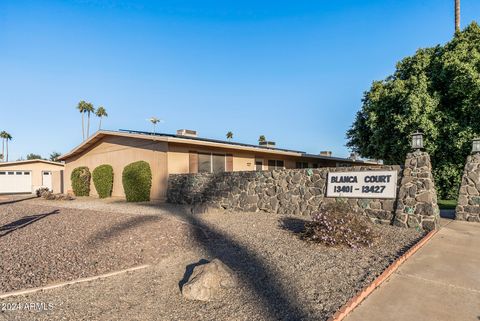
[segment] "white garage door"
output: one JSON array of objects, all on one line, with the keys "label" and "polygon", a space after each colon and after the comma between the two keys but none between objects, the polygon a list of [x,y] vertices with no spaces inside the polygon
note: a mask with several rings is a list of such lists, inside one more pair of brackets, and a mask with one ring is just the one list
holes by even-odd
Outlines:
[{"label": "white garage door", "polygon": [[31,171],[0,171],[0,193],[32,193],[32,186]]}]

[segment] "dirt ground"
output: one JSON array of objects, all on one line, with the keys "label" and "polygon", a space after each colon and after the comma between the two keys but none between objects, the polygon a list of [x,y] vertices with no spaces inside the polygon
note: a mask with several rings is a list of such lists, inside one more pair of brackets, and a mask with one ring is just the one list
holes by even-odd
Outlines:
[{"label": "dirt ground", "polygon": [[[0,300],[2,310],[0,317],[9,320],[263,320],[325,320],[355,293],[379,274],[397,257],[421,236],[420,232],[389,226],[375,226],[381,236],[372,248],[364,249],[331,248],[302,241],[291,231],[300,228],[303,222],[297,218],[261,213],[238,213],[211,211],[203,214],[192,214],[191,208],[161,204],[127,204],[121,201],[85,198],[72,201],[48,201],[36,199],[0,205],[0,293],[94,275],[147,263],[148,268],[108,278]],[[180,285],[185,276],[187,268],[203,259],[209,260],[219,258],[236,272],[240,280],[239,287],[224,292],[221,299],[209,303],[186,301],[181,294]],[[43,311],[21,309],[12,310],[13,306],[25,306],[25,303],[42,303],[49,308]]]}]

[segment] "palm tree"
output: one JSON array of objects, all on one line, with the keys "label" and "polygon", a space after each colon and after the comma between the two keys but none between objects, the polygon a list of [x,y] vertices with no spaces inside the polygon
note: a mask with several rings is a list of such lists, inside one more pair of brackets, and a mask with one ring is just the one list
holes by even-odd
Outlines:
[{"label": "palm tree", "polygon": [[266,137],[264,135],[260,135],[258,141],[259,143],[264,142],[266,141]]},{"label": "palm tree", "polygon": [[153,134],[155,134],[156,124],[162,121],[160,120],[162,119],[159,119],[156,117],[152,117],[148,120],[153,124]]},{"label": "palm tree", "polygon": [[104,117],[108,117],[108,115],[104,107],[103,106],[99,106],[101,107],[98,107],[96,113],[95,113],[98,118],[99,116],[99,130],[101,130],[102,118]]},{"label": "palm tree", "polygon": [[460,0],[455,0],[455,31],[460,31]]},{"label": "palm tree", "polygon": [[8,150],[8,141],[12,139],[12,136],[8,133],[6,131],[5,136],[4,138],[6,142],[6,161],[8,162],[9,151]]},{"label": "palm tree", "polygon": [[84,121],[84,116],[86,109],[86,107],[85,107],[87,103],[83,100],[79,102],[76,108],[78,109],[78,110],[82,115],[82,140],[85,140],[85,136]]},{"label": "palm tree", "polygon": [[0,137],[2,140],[2,152],[0,156],[1,156],[0,159],[2,161],[4,161],[5,157],[5,141],[7,133],[6,131],[2,131],[1,133],[0,131]]},{"label": "palm tree", "polygon": [[90,117],[91,113],[95,113],[95,109],[92,103],[86,103],[85,107],[85,111],[87,114],[88,119],[87,124],[87,133],[86,138],[90,137],[89,136],[90,121]]},{"label": "palm tree", "polygon": [[233,134],[230,130],[228,133],[227,131],[226,138],[229,140],[233,139]]}]

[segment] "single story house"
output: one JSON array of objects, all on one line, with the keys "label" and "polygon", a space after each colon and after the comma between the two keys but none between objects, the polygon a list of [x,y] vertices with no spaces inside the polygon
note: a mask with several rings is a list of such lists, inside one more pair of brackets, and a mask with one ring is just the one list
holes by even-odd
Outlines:
[{"label": "single story house", "polygon": [[40,187],[46,187],[50,189],[55,193],[63,193],[63,182],[64,180],[63,175],[64,165],[63,163],[37,159],[30,160],[7,162],[0,162],[0,194],[33,193]]},{"label": "single story house", "polygon": [[[348,166],[367,164],[376,166],[377,162],[334,157],[327,155],[313,155],[298,151],[274,148],[272,142],[266,142],[261,145],[254,145],[202,138],[197,137],[196,132],[191,130],[179,130],[176,135],[125,130],[115,131],[100,130],[67,154],[62,155],[59,159],[65,162],[64,186],[67,192],[71,192],[71,186],[70,177],[73,170],[80,166],[87,166],[91,172],[99,165],[108,164],[112,166],[114,171],[114,179],[112,197],[125,197],[122,184],[122,172],[125,166],[133,162],[141,160],[149,162],[152,172],[152,179],[151,200],[165,200],[167,189],[168,174],[207,172],[268,170],[284,168],[306,168]],[[91,195],[97,195],[92,180],[91,187]]]}]

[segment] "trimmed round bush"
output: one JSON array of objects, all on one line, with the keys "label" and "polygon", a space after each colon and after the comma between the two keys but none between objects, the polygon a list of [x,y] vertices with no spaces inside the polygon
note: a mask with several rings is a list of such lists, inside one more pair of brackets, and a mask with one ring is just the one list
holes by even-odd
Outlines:
[{"label": "trimmed round bush", "polygon": [[95,168],[92,173],[93,181],[96,190],[99,198],[105,198],[110,197],[112,193],[113,183],[113,170],[112,166],[107,164],[103,164]]},{"label": "trimmed round bush", "polygon": [[122,175],[122,182],[127,202],[135,202],[150,201],[150,191],[152,183],[152,176],[150,166],[147,162],[143,161],[138,161],[125,166]]},{"label": "trimmed round bush", "polygon": [[91,174],[88,168],[89,167],[77,167],[72,171],[71,176],[71,182],[73,191],[75,196],[89,196],[90,190],[90,184]]}]

